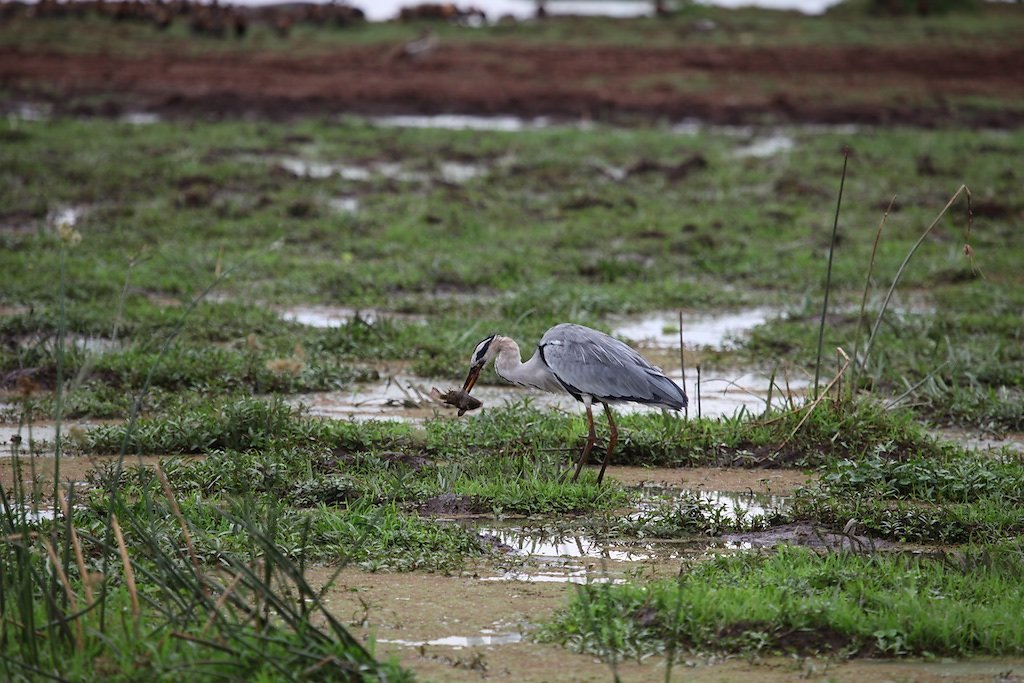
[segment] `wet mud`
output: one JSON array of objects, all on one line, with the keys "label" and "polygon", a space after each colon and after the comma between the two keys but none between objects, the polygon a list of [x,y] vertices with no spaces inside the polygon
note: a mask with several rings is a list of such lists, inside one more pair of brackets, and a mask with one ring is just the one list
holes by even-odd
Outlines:
[{"label": "wet mud", "polygon": [[[564,606],[573,588],[564,583],[480,581],[472,570],[459,575],[366,573],[350,567],[338,571],[332,567],[311,567],[306,574],[312,586],[325,589],[324,600],[329,610],[363,640],[374,640],[377,656],[394,656],[424,681],[607,681],[618,675],[620,680],[631,683],[665,680],[665,659],[656,657],[610,665],[591,655],[576,654],[559,646],[534,642],[530,639],[538,624],[549,619]],[[855,683],[890,680],[923,683],[990,683],[994,680],[1020,681],[1013,672],[1024,668],[1024,660],[1011,659],[943,660],[833,660],[811,657],[690,657],[674,666],[671,681],[759,681],[770,683],[804,680]]]}]

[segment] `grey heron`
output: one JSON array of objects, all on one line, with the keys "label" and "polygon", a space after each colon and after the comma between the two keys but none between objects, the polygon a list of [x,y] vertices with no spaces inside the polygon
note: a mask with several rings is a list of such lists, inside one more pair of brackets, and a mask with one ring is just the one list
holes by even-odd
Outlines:
[{"label": "grey heron", "polygon": [[497,375],[516,385],[554,393],[567,393],[584,404],[588,423],[588,439],[577,462],[572,481],[576,481],[583,467],[587,462],[596,439],[592,407],[594,401],[603,405],[610,428],[609,444],[598,478],[599,485],[617,443],[618,431],[609,405],[626,402],[641,403],[678,411],[688,405],[686,392],[628,345],[599,331],[580,325],[565,323],[550,328],[540,340],[532,357],[523,364],[518,344],[511,338],[493,334],[477,344],[471,359],[471,368],[462,390],[470,393],[487,363],[493,360]]}]

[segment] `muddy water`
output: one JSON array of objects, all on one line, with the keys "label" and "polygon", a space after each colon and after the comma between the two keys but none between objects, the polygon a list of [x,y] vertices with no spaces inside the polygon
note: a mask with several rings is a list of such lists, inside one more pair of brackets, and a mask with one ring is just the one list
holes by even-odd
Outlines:
[{"label": "muddy water", "polygon": [[[30,458],[19,458],[17,463],[14,458],[6,457],[0,458],[0,485],[9,492],[13,488],[16,476],[20,475],[22,486],[31,487],[34,479],[39,483],[38,492],[42,500],[49,500],[52,496],[52,486],[56,463],[55,458],[51,455],[43,455]],[[92,471],[118,461],[118,456],[65,456],[60,459],[60,479],[63,484],[74,482],[84,482]],[[127,468],[136,466],[153,467],[171,456],[143,455],[129,455],[124,458],[123,467]],[[201,459],[201,456],[193,456],[188,459]]]},{"label": "muddy water", "polygon": [[1016,453],[1024,453],[1024,434],[1016,433],[1010,433],[998,436],[977,433],[960,430],[935,430],[935,435],[942,439],[955,442],[968,450],[995,455],[1005,452]]}]

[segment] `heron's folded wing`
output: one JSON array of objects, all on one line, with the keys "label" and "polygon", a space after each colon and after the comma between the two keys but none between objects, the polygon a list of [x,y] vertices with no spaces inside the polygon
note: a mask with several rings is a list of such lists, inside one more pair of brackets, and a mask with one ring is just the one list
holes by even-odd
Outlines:
[{"label": "heron's folded wing", "polygon": [[553,328],[545,334],[539,345],[543,359],[557,379],[574,395],[588,394],[598,399],[614,401],[627,401],[663,405],[677,409],[686,406],[686,396],[678,386],[626,344],[595,330],[578,325],[564,324]]}]

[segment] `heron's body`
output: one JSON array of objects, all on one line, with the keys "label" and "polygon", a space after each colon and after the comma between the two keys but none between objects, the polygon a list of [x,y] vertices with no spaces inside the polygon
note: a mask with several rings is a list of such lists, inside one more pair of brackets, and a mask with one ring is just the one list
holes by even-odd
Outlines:
[{"label": "heron's body", "polygon": [[678,410],[687,405],[686,392],[629,346],[597,330],[574,324],[559,324],[549,329],[542,337],[533,356],[524,363],[517,343],[510,338],[494,335],[480,342],[474,352],[471,371],[463,390],[470,391],[485,364],[493,359],[497,374],[513,384],[555,393],[566,392],[584,404],[587,413],[589,432],[587,443],[577,465],[573,480],[577,478],[594,444],[595,437],[591,403],[596,402],[604,406],[611,430],[608,450],[598,478],[599,484],[617,441],[617,429],[608,404],[631,402]]}]

